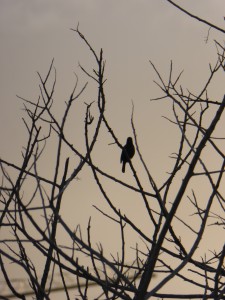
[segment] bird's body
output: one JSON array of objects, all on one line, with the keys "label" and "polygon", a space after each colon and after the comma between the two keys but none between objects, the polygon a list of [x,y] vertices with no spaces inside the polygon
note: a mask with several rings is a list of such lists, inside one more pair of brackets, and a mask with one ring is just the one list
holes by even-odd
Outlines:
[{"label": "bird's body", "polygon": [[123,148],[121,155],[121,159],[120,160],[122,164],[122,171],[124,174],[125,170],[125,168],[127,161],[128,163],[133,156],[134,156],[135,152],[135,150],[132,139],[133,138],[129,137],[128,136],[126,144]]}]

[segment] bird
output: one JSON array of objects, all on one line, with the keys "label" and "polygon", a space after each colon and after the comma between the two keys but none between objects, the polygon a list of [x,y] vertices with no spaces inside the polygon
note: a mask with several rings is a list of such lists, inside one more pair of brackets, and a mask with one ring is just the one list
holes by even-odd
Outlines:
[{"label": "bird", "polygon": [[127,139],[126,146],[125,144],[122,150],[120,161],[122,164],[122,172],[125,173],[125,169],[126,163],[130,161],[130,159],[134,156],[135,152],[135,147],[134,149],[133,141],[131,137],[128,137]]}]

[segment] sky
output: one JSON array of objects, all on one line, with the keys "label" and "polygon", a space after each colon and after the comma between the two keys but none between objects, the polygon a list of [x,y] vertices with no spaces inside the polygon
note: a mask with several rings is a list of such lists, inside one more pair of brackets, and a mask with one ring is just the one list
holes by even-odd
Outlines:
[{"label": "sky", "polygon": [[[106,64],[106,95],[107,103],[106,114],[121,143],[125,143],[127,136],[132,135],[130,120],[133,100],[135,110],[134,119],[141,150],[156,179],[160,182],[165,178],[165,173],[170,170],[171,162],[168,158],[178,143],[177,130],[161,116],[170,116],[168,104],[161,102],[149,102],[153,98],[159,96],[160,92],[152,81],[157,79],[149,62],[153,62],[164,76],[168,78],[170,62],[172,59],[175,75],[184,70],[181,82],[185,87],[197,93],[205,81],[209,73],[209,62],[213,63],[217,60],[214,39],[222,39],[222,35],[211,29],[208,42],[204,42],[208,32],[208,27],[188,17],[164,0],[90,0],[34,0],[30,1],[20,0],[0,0],[0,7],[0,134],[1,138],[0,157],[19,165],[22,161],[21,151],[27,137],[22,118],[24,114],[22,101],[16,95],[32,100],[38,98],[39,86],[38,72],[44,76],[47,72],[53,57],[57,75],[57,83],[54,108],[55,115],[60,116],[74,85],[76,73],[79,78],[80,87],[88,80],[78,66],[79,63],[88,70],[92,70],[96,65],[89,51],[77,34],[69,29],[78,27],[98,53],[102,47]],[[71,213],[71,205],[70,199],[62,210],[71,226],[81,223],[84,227],[93,211],[92,204],[96,201],[92,195],[98,195],[94,184],[89,182],[89,188],[85,189],[85,177],[90,171],[85,169],[75,193],[78,200],[79,213]],[[195,14],[221,27],[225,27],[224,16],[224,0],[181,0],[176,2]],[[121,150],[110,145],[111,140],[108,134],[103,133],[95,160],[100,167],[116,176],[122,178],[119,160]],[[68,128],[68,133],[83,150],[83,124],[85,104],[82,104],[75,113],[74,128]],[[88,87],[80,101],[89,103],[96,99],[96,88],[93,82],[89,82]],[[223,88],[218,81],[211,91],[210,97],[219,101],[223,96]],[[132,200],[132,205],[122,204],[122,206],[135,216],[137,204]],[[42,169],[46,176],[51,176],[48,165],[44,161]],[[96,240],[107,239],[101,229],[97,233]],[[112,195],[117,198],[119,203],[120,191],[112,190]],[[101,225],[101,218],[94,218],[96,229]],[[140,171],[141,165],[134,157],[134,162]],[[133,176],[128,174],[126,179],[129,183]],[[144,226],[141,215],[138,221]],[[51,147],[47,153],[51,154]],[[106,156],[110,153],[110,159]]]}]

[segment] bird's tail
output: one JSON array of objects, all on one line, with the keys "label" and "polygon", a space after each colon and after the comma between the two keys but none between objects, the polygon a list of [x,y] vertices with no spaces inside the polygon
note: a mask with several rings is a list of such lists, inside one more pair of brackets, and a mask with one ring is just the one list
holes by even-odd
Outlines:
[{"label": "bird's tail", "polygon": [[123,162],[122,168],[122,172],[125,173],[125,168],[126,162]]}]

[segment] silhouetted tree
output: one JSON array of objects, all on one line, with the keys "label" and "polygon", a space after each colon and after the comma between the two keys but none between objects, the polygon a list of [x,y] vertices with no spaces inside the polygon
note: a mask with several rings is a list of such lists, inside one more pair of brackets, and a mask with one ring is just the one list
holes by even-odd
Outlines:
[{"label": "silhouetted tree", "polygon": [[[218,138],[216,128],[222,121],[225,105],[225,98],[216,100],[209,96],[207,91],[217,73],[224,65],[224,46],[216,42],[218,60],[214,66],[210,66],[209,75],[204,87],[196,95],[179,86],[180,74],[174,78],[172,61],[168,80],[164,79],[155,65],[150,62],[158,79],[157,84],[162,94],[154,101],[171,101],[171,118],[167,120],[177,126],[180,133],[179,148],[173,152],[173,166],[165,181],[160,185],[156,182],[155,177],[144,160],[139,147],[132,111],[131,123],[136,151],[136,159],[139,159],[148,178],[148,185],[143,183],[143,173],[137,172],[130,159],[134,155],[132,138],[128,138],[127,145],[123,148],[105,113],[106,99],[104,90],[105,76],[105,65],[102,49],[98,55],[78,28],[73,30],[85,43],[95,60],[96,66],[92,73],[80,66],[85,75],[95,83],[98,93],[96,102],[98,111],[93,113],[93,103],[86,104],[84,135],[86,149],[83,153],[76,144],[71,142],[67,133],[70,112],[86,88],[87,84],[79,88],[78,79],[65,107],[62,118],[58,119],[54,116],[53,109],[56,80],[56,71],[52,62],[46,76],[39,75],[40,83],[40,96],[36,102],[22,98],[26,114],[24,121],[28,136],[23,152],[23,163],[19,166],[0,158],[2,177],[0,192],[1,207],[0,222],[1,233],[7,233],[9,238],[0,241],[0,264],[5,283],[13,296],[19,299],[26,299],[26,295],[17,289],[6,263],[11,262],[25,276],[36,299],[51,299],[51,292],[55,289],[54,282],[57,272],[63,285],[66,299],[74,299],[69,292],[68,273],[77,287],[77,299],[93,299],[91,287],[95,283],[99,299],[130,299],[141,300],[150,298],[165,299],[225,299],[224,240],[225,213],[224,168],[225,164],[224,149],[222,142],[225,137]],[[88,166],[92,172],[94,181],[111,211],[111,215],[97,207],[98,212],[102,214],[108,222],[113,222],[121,229],[118,238],[118,256],[107,255],[104,250],[104,244],[92,245],[91,218],[87,228],[87,238],[83,237],[80,227],[71,228],[61,210],[66,191],[81,172],[84,166]],[[97,164],[93,151],[98,143],[102,128],[106,129],[112,141],[122,152],[121,160],[125,172],[125,164],[129,163],[136,186],[127,183],[100,168]],[[110,180],[115,185],[121,186],[133,193],[145,207],[148,218],[147,231],[138,225],[127,212],[115,206],[104,184],[104,179]],[[52,180],[40,172],[39,165],[49,143],[57,137],[56,156]],[[137,236],[137,242],[133,252],[133,258],[129,263],[126,259],[127,250],[125,227]],[[180,216],[180,207],[185,202],[192,206],[193,214],[187,221]],[[166,285],[177,278],[185,282],[189,287],[189,294],[174,284],[173,292]],[[219,249],[210,244],[209,226],[217,227]],[[225,30],[189,13],[171,1],[167,1],[192,17],[225,34]],[[60,246],[58,238],[59,232],[69,238],[70,243]],[[219,161],[219,167],[212,170],[211,160]],[[200,247],[202,238],[207,241],[208,250]],[[204,201],[200,201],[198,193],[204,189]],[[2,300],[10,297],[0,291]],[[191,235],[191,244],[186,242],[187,235]],[[40,261],[45,260],[41,267],[43,271],[40,277]],[[33,256],[43,258],[37,263]],[[76,162],[71,163],[72,157],[79,158]],[[155,273],[157,280],[152,281]],[[202,252],[196,255],[197,250]],[[210,258],[206,253],[211,253]]]}]

